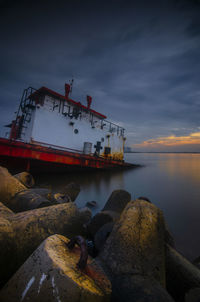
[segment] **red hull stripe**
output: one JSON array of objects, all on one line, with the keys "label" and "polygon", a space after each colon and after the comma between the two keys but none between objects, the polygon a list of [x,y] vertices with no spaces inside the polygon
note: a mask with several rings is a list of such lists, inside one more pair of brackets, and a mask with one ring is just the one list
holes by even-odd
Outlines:
[{"label": "red hull stripe", "polygon": [[2,138],[0,138],[0,158],[5,156],[7,157],[23,159],[32,159],[45,162],[52,163],[57,163],[70,166],[97,168],[104,168],[125,167],[129,167],[133,165],[126,163],[121,161],[117,161],[109,159],[100,158],[88,155],[81,154],[72,152],[58,150],[51,148],[41,146],[37,145],[20,142]]}]

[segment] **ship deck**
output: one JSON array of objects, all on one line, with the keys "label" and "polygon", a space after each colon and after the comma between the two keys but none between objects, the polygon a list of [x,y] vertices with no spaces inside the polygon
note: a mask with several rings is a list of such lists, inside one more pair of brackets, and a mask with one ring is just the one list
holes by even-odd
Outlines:
[{"label": "ship deck", "polygon": [[137,166],[135,165],[121,161],[114,160],[110,158],[105,158],[97,156],[92,155],[88,155],[81,153],[63,150],[59,150],[53,147],[48,147],[34,144],[26,143],[19,141],[2,138],[0,138],[0,164],[4,166],[13,170],[20,171],[24,170],[29,171],[38,172],[42,171],[46,172],[55,171],[63,172],[69,169],[84,169],[109,169],[132,168]]}]

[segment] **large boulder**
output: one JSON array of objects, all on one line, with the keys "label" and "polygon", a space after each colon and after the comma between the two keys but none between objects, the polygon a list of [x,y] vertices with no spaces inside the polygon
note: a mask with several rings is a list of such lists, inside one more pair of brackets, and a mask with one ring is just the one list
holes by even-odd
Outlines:
[{"label": "large boulder", "polygon": [[60,301],[73,302],[85,301],[90,302],[103,302],[110,301],[111,289],[110,281],[107,278],[101,267],[93,260],[89,257],[87,265],[85,269],[80,270],[77,265],[80,255],[80,249],[77,245],[70,251],[67,246],[70,240],[65,237],[60,235],[55,235],[46,239],[28,259],[21,267],[5,286],[0,293],[0,297],[1,301],[13,301],[11,302],[26,301],[33,302],[37,301],[48,302]]},{"label": "large boulder", "polygon": [[118,212],[120,215],[121,213],[127,204],[131,199],[131,194],[124,190],[116,190],[111,193],[111,194],[103,209],[103,211],[111,211]]},{"label": "large boulder", "polygon": [[28,188],[32,188],[35,184],[35,182],[33,176],[28,172],[22,172],[14,175],[13,176],[17,179],[24,185]]},{"label": "large boulder", "polygon": [[[8,280],[8,279],[30,255],[39,245],[40,243],[50,235],[57,234],[65,235],[70,238],[75,235],[84,234],[84,229],[83,225],[88,222],[91,217],[91,212],[86,209],[85,211],[79,211],[74,203],[67,203],[24,212],[19,213],[8,217],[5,222],[0,231],[0,247],[7,247],[8,251],[6,254],[4,248],[0,249],[0,279],[2,283]],[[12,269],[6,271],[6,267],[11,263],[12,265]],[[13,244],[15,247],[13,250]]]},{"label": "large boulder", "polygon": [[154,205],[148,202],[139,200],[129,202],[121,215],[120,220],[115,224],[113,229],[104,246],[103,250],[99,256],[101,260],[106,266],[113,278],[122,275],[138,275],[145,276],[156,279],[162,286],[165,286],[165,225],[163,216],[161,210]]},{"label": "large boulder", "polygon": [[75,201],[75,200],[80,192],[80,185],[76,183],[70,182],[72,183],[67,184],[63,189],[61,193],[62,193],[69,196],[71,200],[71,201]]},{"label": "large boulder", "polygon": [[16,194],[22,191],[27,189],[21,182],[10,174],[6,168],[0,166],[0,201],[9,207],[9,203],[10,199],[14,197],[15,195]]},{"label": "large boulder", "polygon": [[166,270],[167,284],[167,288],[170,293],[175,299],[179,300],[184,299],[184,297],[186,293],[187,292],[193,288],[197,288],[200,287],[200,270],[193,264],[189,261],[173,248],[169,245],[166,245]]}]

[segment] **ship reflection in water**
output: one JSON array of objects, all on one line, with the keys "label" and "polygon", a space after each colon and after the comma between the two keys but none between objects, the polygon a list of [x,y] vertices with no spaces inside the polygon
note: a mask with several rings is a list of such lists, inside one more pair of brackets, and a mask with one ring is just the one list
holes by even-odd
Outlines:
[{"label": "ship reflection in water", "polygon": [[72,181],[78,182],[81,186],[81,192],[78,197],[76,202],[79,207],[84,207],[87,202],[95,200],[99,206],[93,209],[93,214],[101,210],[112,191],[116,189],[124,189],[130,192],[133,199],[142,196],[146,196],[156,205],[162,209],[169,228],[175,239],[177,249],[191,260],[200,255],[200,243],[197,235],[200,228],[200,221],[199,217],[200,213],[200,154],[181,154],[131,153],[126,155],[125,160],[132,163],[144,165],[143,167],[129,170],[115,171],[93,171],[71,172],[67,175],[43,175],[37,176],[37,181],[40,186],[46,185],[50,185],[54,191],[60,191],[65,184]]}]

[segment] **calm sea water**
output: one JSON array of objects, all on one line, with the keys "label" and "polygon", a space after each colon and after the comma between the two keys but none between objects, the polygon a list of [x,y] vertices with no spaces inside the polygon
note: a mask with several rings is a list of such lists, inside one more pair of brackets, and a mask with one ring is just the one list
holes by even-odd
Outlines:
[{"label": "calm sea water", "polygon": [[146,196],[163,211],[168,226],[175,239],[177,249],[188,258],[192,260],[200,255],[200,242],[198,233],[200,228],[200,154],[165,154],[133,153],[125,155],[126,161],[143,165],[143,167],[124,171],[113,172],[109,171],[83,172],[78,172],[56,175],[43,175],[37,176],[37,182],[42,186],[49,186],[55,191],[60,191],[64,185],[72,181],[78,182],[81,187],[81,192],[77,198],[76,202],[79,207],[84,207],[86,202],[94,200],[99,204],[93,211],[94,214],[102,209],[112,191],[116,189],[124,189],[131,193],[133,199],[142,196]]}]

